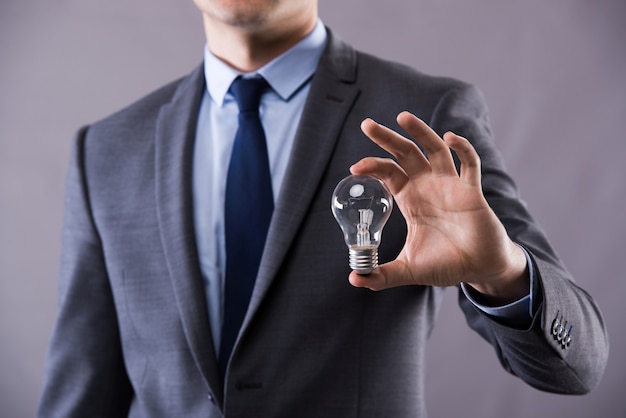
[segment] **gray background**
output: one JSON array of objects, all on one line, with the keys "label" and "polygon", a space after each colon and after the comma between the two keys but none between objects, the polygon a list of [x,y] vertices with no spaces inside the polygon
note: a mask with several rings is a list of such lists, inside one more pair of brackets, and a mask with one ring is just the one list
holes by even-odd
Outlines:
[{"label": "gray background", "polygon": [[[612,350],[604,380],[592,394],[582,397],[560,396],[537,392],[501,370],[491,348],[467,328],[456,304],[456,291],[449,290],[428,350],[427,399],[432,417],[626,417],[626,360],[624,252],[626,245],[626,200],[623,123],[626,118],[626,3],[622,0],[531,0],[512,2],[500,0],[339,0],[321,0],[321,16],[339,35],[361,49],[414,66],[426,72],[449,75],[476,83],[484,92],[489,103],[498,144],[532,212],[548,232],[555,247],[577,279],[597,299],[605,315],[611,338]],[[173,78],[186,74],[202,59],[203,35],[200,16],[191,1],[159,0],[1,0],[0,17],[0,417],[32,417],[42,384],[45,352],[56,313],[56,277],[62,209],[63,184],[72,135],[80,125],[99,119]]]}]

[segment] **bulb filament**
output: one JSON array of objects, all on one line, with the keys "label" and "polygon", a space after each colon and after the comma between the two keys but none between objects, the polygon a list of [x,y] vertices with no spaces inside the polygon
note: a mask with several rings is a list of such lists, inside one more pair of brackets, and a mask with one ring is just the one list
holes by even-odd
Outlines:
[{"label": "bulb filament", "polygon": [[370,233],[369,228],[371,224],[373,219],[374,213],[371,209],[359,209],[359,222],[357,225],[357,246],[369,246],[371,243]]}]

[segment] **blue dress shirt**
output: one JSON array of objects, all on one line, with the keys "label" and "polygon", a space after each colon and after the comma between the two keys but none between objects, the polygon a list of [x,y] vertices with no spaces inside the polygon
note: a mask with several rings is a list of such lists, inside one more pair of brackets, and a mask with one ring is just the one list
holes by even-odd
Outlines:
[{"label": "blue dress shirt", "polygon": [[[263,95],[260,106],[260,115],[266,134],[274,199],[279,195],[299,121],[310,87],[310,82],[327,42],[327,33],[322,23],[319,19],[313,31],[293,47],[252,74],[243,74],[232,68],[219,59],[205,45],[204,64],[207,89],[204,94],[199,111],[193,160],[192,182],[195,235],[199,256],[201,273],[204,281],[212,335],[216,353],[220,345],[224,298],[225,237],[224,232],[224,206],[227,169],[237,127],[238,107],[228,89],[235,77],[260,75],[266,79],[272,89]],[[530,306],[529,296],[507,307],[492,308],[481,306],[463,289],[471,302],[490,315],[505,317],[517,317]]]},{"label": "blue dress shirt", "polygon": [[[223,313],[225,250],[224,223],[224,205],[227,170],[237,128],[238,107],[233,97],[228,91],[233,80],[241,74],[220,60],[205,45],[205,74],[207,89],[203,97],[199,111],[194,152],[192,181],[195,236],[199,253],[200,267],[205,284],[213,342],[217,350],[220,345],[220,336]],[[263,95],[259,111],[266,135],[274,199],[279,195],[298,125],[310,86],[310,82],[327,43],[327,33],[319,20],[313,31],[292,48],[267,64],[253,74],[243,74],[249,76],[260,73],[272,88]]]}]

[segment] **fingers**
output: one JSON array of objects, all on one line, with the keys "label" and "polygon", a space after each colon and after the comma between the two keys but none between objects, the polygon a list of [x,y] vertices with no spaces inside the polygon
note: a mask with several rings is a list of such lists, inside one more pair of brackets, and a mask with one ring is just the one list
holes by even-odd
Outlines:
[{"label": "fingers", "polygon": [[367,275],[361,275],[353,271],[349,274],[349,281],[352,286],[357,287],[367,288],[375,291],[382,290],[394,287],[394,285],[389,283],[388,276],[382,273],[380,267],[371,273]]},{"label": "fingers", "polygon": [[352,175],[371,175],[383,181],[387,186],[392,194],[395,195],[399,193],[409,180],[405,171],[394,161],[388,158],[381,158],[369,157],[361,160],[349,168]]},{"label": "fingers", "polygon": [[412,177],[428,170],[437,175],[457,175],[453,160],[448,147],[434,131],[425,123],[415,116],[408,112],[401,112],[397,118],[397,122],[424,150],[429,158],[425,157],[416,144],[394,131],[369,119],[364,120],[361,126],[363,132],[376,143],[395,157],[408,176]]},{"label": "fingers", "polygon": [[376,291],[382,290],[408,284],[416,284],[411,278],[405,264],[397,259],[379,266],[371,273],[367,275],[361,275],[353,271],[350,274],[348,279],[351,285],[355,287],[361,287]]},{"label": "fingers", "polygon": [[[407,179],[428,171],[436,175],[447,176],[456,176],[457,172],[450,150],[454,150],[457,154],[461,163],[461,179],[469,184],[476,185],[480,184],[480,158],[471,144],[468,140],[450,132],[446,133],[443,140],[424,122],[407,111],[398,114],[397,120],[399,124],[417,143],[413,142],[394,131],[369,119],[364,120],[361,125],[362,131],[373,141],[395,157],[398,163],[397,165],[366,159],[354,165],[353,174],[370,174],[375,175],[387,183],[391,189],[404,185]],[[424,149],[427,157],[421,152],[416,143]]]},{"label": "fingers", "polygon": [[438,134],[431,129],[427,124],[412,114],[406,111],[400,113],[397,118],[398,123],[418,144],[422,146],[428,157],[431,169],[434,174],[441,175],[456,175],[456,171],[453,159],[448,147],[441,139]]},{"label": "fingers", "polygon": [[474,186],[480,186],[481,182],[481,169],[480,158],[471,143],[466,139],[451,132],[447,132],[443,138],[445,142],[457,155],[461,164],[461,172],[460,174],[461,180]]},{"label": "fingers", "polygon": [[428,169],[429,164],[427,159],[413,142],[394,131],[384,126],[377,123],[371,119],[365,119],[360,126],[362,130],[370,139],[395,157],[399,164],[409,176],[413,176],[423,171]]}]

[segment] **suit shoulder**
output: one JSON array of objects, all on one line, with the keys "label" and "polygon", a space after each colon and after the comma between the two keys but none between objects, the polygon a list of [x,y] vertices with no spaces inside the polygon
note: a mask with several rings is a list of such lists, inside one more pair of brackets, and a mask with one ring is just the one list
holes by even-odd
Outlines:
[{"label": "suit shoulder", "polygon": [[394,119],[398,111],[409,110],[430,124],[436,124],[435,116],[439,113],[446,115],[451,108],[463,109],[463,114],[469,114],[479,117],[486,115],[487,109],[486,103],[483,93],[473,84],[451,77],[428,74],[405,64],[383,59],[364,52],[357,52],[357,72],[356,81],[360,87],[362,97],[368,112],[372,109],[379,109],[381,120],[393,108]]},{"label": "suit shoulder", "polygon": [[119,125],[127,122],[136,123],[142,120],[155,118],[158,113],[161,106],[171,100],[172,97],[182,79],[178,79],[163,86],[141,98],[108,116],[92,124],[91,128],[96,129],[103,127],[108,127],[111,125]]},{"label": "suit shoulder", "polygon": [[406,64],[385,59],[361,51],[357,51],[359,72],[358,77],[364,81],[368,82],[372,82],[374,78],[384,80],[384,86],[389,86],[412,90],[417,89],[433,94],[445,94],[451,91],[477,91],[476,87],[472,84],[462,80],[451,77],[428,74]]},{"label": "suit shoulder", "polygon": [[181,89],[188,88],[198,89],[197,81],[201,72],[201,65],[193,73],[170,82],[164,85],[116,112],[92,124],[89,128],[90,132],[98,132],[102,130],[111,131],[117,131],[131,128],[135,131],[141,128],[143,123],[146,126],[153,126],[162,106],[174,100],[181,93]]}]

